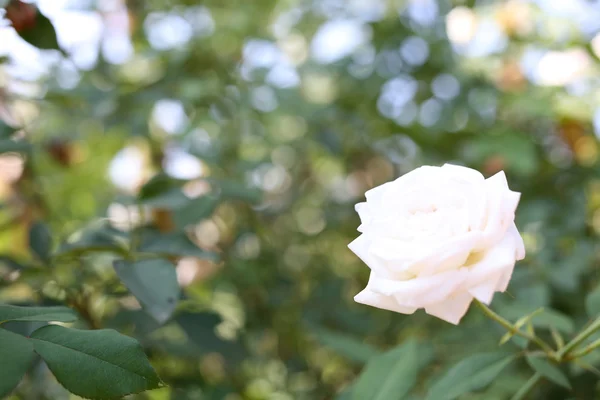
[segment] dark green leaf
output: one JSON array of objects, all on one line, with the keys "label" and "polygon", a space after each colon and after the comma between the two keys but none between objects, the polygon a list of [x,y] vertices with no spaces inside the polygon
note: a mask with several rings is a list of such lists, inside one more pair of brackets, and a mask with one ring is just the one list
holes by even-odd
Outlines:
[{"label": "dark green leaf", "polygon": [[514,358],[514,356],[503,353],[485,353],[473,355],[459,362],[444,374],[430,389],[427,396],[427,400],[450,400],[455,399],[464,394],[476,391],[483,389],[491,383]]},{"label": "dark green leaf", "polygon": [[72,322],[77,320],[77,316],[71,309],[64,307],[33,307],[17,306],[4,304],[0,304],[0,322],[11,321],[43,321],[48,322],[52,321],[63,322]]},{"label": "dark green leaf", "polygon": [[186,195],[183,192],[180,188],[174,188],[145,199],[140,202],[140,204],[146,206],[173,209],[179,208],[185,206],[191,199]]},{"label": "dark green leaf", "polygon": [[432,357],[430,349],[413,341],[409,341],[394,349],[370,359],[354,386],[352,399],[357,400],[369,399],[374,400],[400,399],[407,395],[415,384],[420,370],[430,362]]},{"label": "dark green leaf", "polygon": [[137,341],[112,330],[85,331],[65,328],[60,326],[50,325],[35,331],[31,336],[35,351],[42,357],[59,382],[69,391],[79,396],[94,399],[111,399],[160,387],[161,381],[148,361],[141,347]]},{"label": "dark green leaf", "polygon": [[527,356],[526,358],[529,365],[537,372],[549,380],[555,383],[568,389],[572,389],[568,379],[560,369],[554,365],[551,364],[548,360],[538,357]]},{"label": "dark green leaf", "polygon": [[34,46],[40,49],[53,49],[60,50],[56,34],[54,27],[48,18],[46,18],[36,7],[35,25],[32,27],[28,27],[23,29],[18,32],[23,39]]},{"label": "dark green leaf", "polygon": [[139,199],[143,202],[149,201],[152,199],[158,198],[166,193],[178,191],[182,196],[183,194],[179,188],[186,182],[184,181],[174,179],[165,174],[161,173],[151,178],[141,189],[139,195]]},{"label": "dark green leaf", "polygon": [[184,331],[191,342],[200,350],[205,353],[216,352],[223,354],[230,362],[234,363],[244,356],[244,349],[236,342],[224,340],[216,334],[216,326],[222,322],[221,317],[217,314],[210,312],[203,312],[199,313],[182,313],[177,316],[176,321]]},{"label": "dark green leaf", "polygon": [[114,267],[118,276],[125,285],[130,291],[140,302],[143,306],[145,311],[153,317],[157,322],[162,323],[168,320],[175,309],[178,300],[180,296],[180,288],[178,284],[175,266],[167,260],[161,259],[154,259],[135,262],[129,262],[121,260],[114,263]]},{"label": "dark green leaf", "polygon": [[34,355],[32,344],[24,337],[0,328],[0,398],[3,398],[11,393],[21,380],[31,363]]},{"label": "dark green leaf", "polygon": [[52,241],[50,232],[47,226],[42,222],[35,222],[31,227],[29,233],[29,240],[30,246],[32,250],[39,259],[43,261],[48,261],[49,259],[51,249]]}]

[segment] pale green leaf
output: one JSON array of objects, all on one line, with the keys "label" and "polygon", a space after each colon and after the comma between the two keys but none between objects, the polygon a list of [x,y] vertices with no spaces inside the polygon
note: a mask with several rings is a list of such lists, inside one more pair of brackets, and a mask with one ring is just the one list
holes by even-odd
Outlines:
[{"label": "pale green leaf", "polygon": [[180,289],[177,278],[175,267],[170,261],[163,259],[155,259],[135,262],[129,262],[121,260],[114,263],[114,267],[117,274],[123,283],[138,300],[143,306],[144,310],[154,318],[157,322],[162,323],[168,320],[175,309],[178,300],[180,296]]}]

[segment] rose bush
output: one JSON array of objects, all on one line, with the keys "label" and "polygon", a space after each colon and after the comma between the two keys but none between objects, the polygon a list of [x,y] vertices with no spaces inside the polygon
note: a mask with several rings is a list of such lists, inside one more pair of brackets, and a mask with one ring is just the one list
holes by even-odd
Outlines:
[{"label": "rose bush", "polygon": [[366,288],[355,297],[356,302],[409,315],[422,307],[427,313],[454,324],[460,321],[474,298],[486,304],[490,303],[495,292],[506,291],[516,261],[524,258],[525,252],[523,242],[514,222],[515,211],[521,194],[510,190],[503,171],[487,179],[478,171],[464,167],[447,164],[441,167],[423,166],[397,179],[370,190],[366,194],[366,202],[355,205],[362,222],[358,229],[361,235],[348,246],[372,271]]}]

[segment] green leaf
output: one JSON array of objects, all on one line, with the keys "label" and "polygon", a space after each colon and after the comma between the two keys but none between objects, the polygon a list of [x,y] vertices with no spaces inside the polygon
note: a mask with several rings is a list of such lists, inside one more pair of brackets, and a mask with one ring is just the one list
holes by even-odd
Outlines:
[{"label": "green leaf", "polygon": [[595,289],[588,294],[585,300],[585,308],[588,315],[592,318],[594,318],[600,315],[600,284]]},{"label": "green leaf", "polygon": [[60,50],[55,30],[50,20],[46,17],[36,8],[35,23],[34,27],[22,29],[18,33],[23,39],[34,46],[40,49],[51,49]]},{"label": "green leaf", "polygon": [[419,371],[432,359],[431,349],[411,340],[392,350],[370,359],[354,386],[352,400],[379,400],[400,399],[407,395],[416,383]]},{"label": "green leaf", "polygon": [[427,400],[450,400],[455,399],[464,394],[480,390],[484,388],[490,384],[515,357],[504,353],[483,353],[474,355],[460,361],[443,375],[431,388],[427,396]]},{"label": "green leaf", "polygon": [[182,196],[186,196],[181,192],[180,187],[186,182],[184,181],[174,179],[163,173],[159,173],[150,179],[140,190],[139,197],[140,201],[144,204],[152,199],[159,198],[170,192],[172,193],[177,193],[176,197],[180,198]]},{"label": "green leaf", "polygon": [[64,307],[35,307],[17,306],[5,304],[0,304],[0,322],[13,321],[36,321],[49,322],[53,321],[60,322],[72,322],[77,320],[77,316],[71,309]]},{"label": "green leaf", "polygon": [[532,368],[535,371],[539,373],[544,377],[553,382],[568,389],[572,389],[568,379],[564,373],[557,367],[553,365],[545,359],[538,357],[527,356],[526,359],[528,363]]},{"label": "green leaf", "polygon": [[235,364],[245,355],[245,350],[240,344],[234,341],[228,341],[221,338],[216,334],[216,327],[223,321],[219,315],[212,312],[201,312],[199,313],[182,313],[177,315],[176,321],[183,330],[190,341],[202,353],[218,352],[223,355],[230,363]]},{"label": "green leaf", "polygon": [[34,354],[32,344],[24,337],[0,328],[0,368],[1,372],[0,385],[0,398],[7,396],[12,392],[21,380],[24,375],[31,364]]},{"label": "green leaf", "polygon": [[215,196],[206,195],[195,199],[188,199],[187,203],[182,207],[174,211],[173,216],[173,221],[178,227],[183,228],[191,224],[195,224],[211,216],[218,204],[219,198]]},{"label": "green leaf", "polygon": [[[544,308],[543,312],[537,314],[531,318],[531,322],[535,328],[549,329],[553,327],[559,331],[566,334],[571,334],[574,332],[575,328],[573,321],[567,316],[555,310],[547,308]],[[521,318],[521,316],[534,312],[533,308],[525,304],[513,304],[504,307],[500,310],[500,314],[509,320]]]},{"label": "green leaf", "polygon": [[111,399],[160,387],[161,382],[146,357],[139,343],[134,339],[120,334],[113,330],[106,330],[86,331],[66,328],[54,325],[50,325],[33,332],[31,338],[35,351],[41,356],[57,379],[67,390],[79,396],[94,399]]},{"label": "green leaf", "polygon": [[179,208],[185,206],[191,199],[186,195],[183,192],[180,188],[174,188],[162,193],[153,196],[140,201],[140,204],[146,206],[173,209]]},{"label": "green leaf", "polygon": [[154,259],[135,262],[129,262],[121,260],[115,261],[114,266],[116,273],[124,284],[143,306],[145,311],[153,317],[158,322],[162,324],[168,320],[174,311],[180,296],[180,288],[177,280],[177,276],[175,266],[167,260],[163,259]]},{"label": "green leaf", "polygon": [[351,336],[319,328],[313,330],[316,338],[319,342],[351,360],[359,362],[366,362],[373,357],[382,354],[378,349]]},{"label": "green leaf", "polygon": [[92,252],[112,252],[121,253],[125,251],[123,246],[116,234],[106,227],[101,227],[103,228],[85,230],[78,233],[78,237],[66,243],[62,244],[56,253],[56,255],[61,256],[71,255],[75,256],[83,253]]},{"label": "green leaf", "polygon": [[143,235],[142,243],[138,250],[142,252],[152,253],[167,256],[189,256],[205,259],[216,260],[217,258],[215,253],[205,251],[200,248],[190,240],[184,232],[178,232],[167,234],[161,234],[157,232],[147,231],[145,235]]},{"label": "green leaf", "polygon": [[44,261],[48,261],[50,256],[52,241],[50,232],[47,226],[42,222],[35,222],[31,227],[29,233],[29,243],[31,248],[34,253],[40,260]]}]

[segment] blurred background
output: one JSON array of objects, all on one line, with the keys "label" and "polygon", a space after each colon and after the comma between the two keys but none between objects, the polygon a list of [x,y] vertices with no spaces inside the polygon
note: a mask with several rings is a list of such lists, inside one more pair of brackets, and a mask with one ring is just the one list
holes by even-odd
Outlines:
[{"label": "blurred background", "polygon": [[[369,271],[345,246],[358,235],[354,204],[363,200],[365,191],[424,164],[458,163],[479,169],[486,177],[505,169],[511,188],[523,193],[516,220],[526,242],[527,258],[518,264],[508,293],[496,295],[493,308],[511,320],[544,305],[550,315],[537,323],[542,330],[551,323],[566,337],[588,320],[583,299],[600,278],[597,268],[600,228],[600,168],[598,156],[600,129],[600,0],[437,1],[433,0],[205,0],[40,0],[34,3],[0,0],[5,9],[0,27],[0,301],[18,304],[69,304],[83,316],[78,328],[113,328],[138,338],[168,387],[132,397],[143,399],[220,399],[233,400],[350,399],[353,382],[367,360],[411,337],[427,344],[418,365],[419,383],[409,398],[422,399],[432,381],[454,361],[476,351],[495,349],[503,330],[472,310],[458,328],[418,312],[410,317],[355,304],[351,298],[365,286]],[[122,251],[148,251],[166,255],[177,270],[179,304],[165,316],[150,312],[122,284],[111,263]],[[72,399],[42,363],[36,363],[11,399]],[[470,400],[507,399],[532,375],[524,363],[512,364],[487,392],[463,397]],[[573,367],[575,399],[600,398],[595,371]],[[538,385],[533,399],[566,399],[565,392],[553,385]],[[39,257],[40,232],[51,232],[52,258]],[[6,325],[22,333],[32,332],[35,323]],[[600,356],[591,354],[586,361],[600,368]],[[161,280],[153,280],[147,290],[162,290]]]}]

